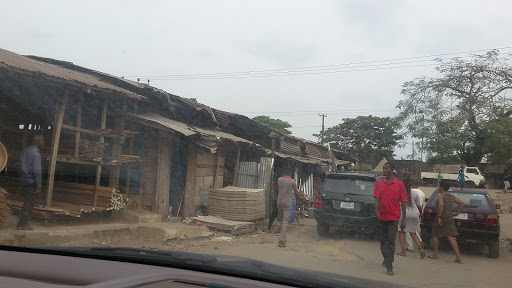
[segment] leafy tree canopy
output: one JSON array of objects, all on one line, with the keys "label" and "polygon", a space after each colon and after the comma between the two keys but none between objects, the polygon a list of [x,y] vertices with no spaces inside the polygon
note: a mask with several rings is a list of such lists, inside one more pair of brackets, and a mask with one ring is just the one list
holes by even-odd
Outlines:
[{"label": "leafy tree canopy", "polygon": [[292,134],[292,132],[287,129],[292,128],[291,124],[285,121],[283,121],[279,119],[274,119],[267,116],[261,115],[253,118],[251,119],[262,125],[275,131],[279,132],[283,134]]}]

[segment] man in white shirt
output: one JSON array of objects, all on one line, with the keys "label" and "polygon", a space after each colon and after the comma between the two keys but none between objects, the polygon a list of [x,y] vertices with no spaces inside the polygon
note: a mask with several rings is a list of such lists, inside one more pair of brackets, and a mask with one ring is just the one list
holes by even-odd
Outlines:
[{"label": "man in white shirt", "polygon": [[[421,216],[423,214],[423,210],[425,203],[425,193],[417,187],[419,187],[419,181],[415,179],[412,182],[411,196],[412,198],[415,193],[419,196],[422,209],[422,211],[419,211]],[[413,241],[409,233],[406,233],[407,247],[408,245],[407,251],[413,252],[414,250]],[[422,240],[420,234],[420,230],[418,226],[417,230],[417,234],[420,239],[421,242]]]}]

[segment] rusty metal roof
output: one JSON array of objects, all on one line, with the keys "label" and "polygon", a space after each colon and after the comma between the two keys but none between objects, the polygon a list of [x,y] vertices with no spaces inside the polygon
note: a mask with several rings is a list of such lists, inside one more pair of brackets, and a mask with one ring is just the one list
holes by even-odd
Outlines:
[{"label": "rusty metal roof", "polygon": [[27,74],[38,74],[51,80],[63,82],[71,84],[80,85],[107,91],[114,92],[133,99],[145,99],[146,97],[111,84],[102,81],[98,78],[91,75],[68,69],[55,65],[39,61],[2,49],[0,49],[0,70],[3,69],[15,72]]}]

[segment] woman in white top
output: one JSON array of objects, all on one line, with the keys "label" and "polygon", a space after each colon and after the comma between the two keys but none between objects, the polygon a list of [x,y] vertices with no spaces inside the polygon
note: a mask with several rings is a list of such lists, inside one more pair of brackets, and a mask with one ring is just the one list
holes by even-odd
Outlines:
[{"label": "woman in white top", "polygon": [[[402,250],[398,255],[403,256],[407,256],[406,252],[405,235],[407,233],[409,233],[411,237],[418,247],[422,260],[425,256],[425,252],[422,248],[421,242],[417,234],[417,228],[421,215],[422,204],[419,195],[411,190],[412,183],[411,179],[407,177],[404,182],[408,198],[407,202],[402,203],[402,205],[406,205],[406,227],[401,231],[399,227],[399,240]],[[402,215],[399,222],[400,224],[402,220]]]}]

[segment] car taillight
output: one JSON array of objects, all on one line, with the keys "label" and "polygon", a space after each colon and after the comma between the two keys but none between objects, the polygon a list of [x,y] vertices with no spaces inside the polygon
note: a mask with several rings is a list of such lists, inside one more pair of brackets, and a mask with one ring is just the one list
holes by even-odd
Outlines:
[{"label": "car taillight", "polygon": [[423,214],[424,218],[434,218],[435,216],[435,214],[433,210],[429,208],[427,208],[425,209]]},{"label": "car taillight", "polygon": [[498,219],[497,214],[491,214],[486,218],[485,223],[490,224],[498,224]]},{"label": "car taillight", "polygon": [[316,195],[315,208],[323,208],[323,205],[322,200],[320,195],[318,195],[317,197]]}]

